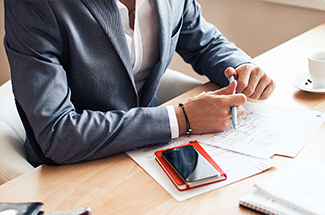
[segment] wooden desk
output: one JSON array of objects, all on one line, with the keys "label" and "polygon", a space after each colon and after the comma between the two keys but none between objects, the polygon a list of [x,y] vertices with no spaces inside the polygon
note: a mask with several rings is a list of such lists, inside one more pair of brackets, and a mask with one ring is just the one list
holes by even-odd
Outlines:
[{"label": "wooden desk", "polygon": [[[120,214],[252,214],[255,213],[238,206],[239,198],[252,190],[254,182],[266,177],[282,168],[307,157],[314,157],[321,160],[325,160],[325,123],[317,132],[295,159],[275,156],[275,167],[261,174],[204,194],[180,203],[173,199],[163,188],[124,153],[104,159],[72,165],[55,167],[44,165],[5,184],[0,187],[0,202],[40,201],[44,203],[43,209],[48,213],[54,210],[60,210],[67,211],[77,207],[90,206],[95,215]],[[325,113],[325,94],[313,94],[300,91],[294,88],[290,82],[295,75],[307,71],[307,57],[309,53],[320,50],[325,50],[325,24],[323,24],[255,58],[255,62],[271,75],[277,83],[277,87],[272,97],[264,103],[284,106],[319,110]],[[216,85],[208,83],[168,102],[168,104],[175,104],[201,92],[216,89]]]}]

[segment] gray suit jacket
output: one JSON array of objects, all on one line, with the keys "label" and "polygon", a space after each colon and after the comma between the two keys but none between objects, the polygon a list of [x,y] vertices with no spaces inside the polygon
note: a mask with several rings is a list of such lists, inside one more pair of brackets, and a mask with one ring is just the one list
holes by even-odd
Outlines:
[{"label": "gray suit jacket", "polygon": [[227,81],[222,72],[229,66],[235,67],[242,63],[251,61],[250,57],[224,38],[217,28],[205,21],[201,15],[201,8],[194,0],[155,0],[159,23],[159,60],[153,69],[140,93],[136,91],[131,62],[118,8],[114,0],[5,0],[5,23],[6,35],[4,41],[12,73],[12,81],[17,107],[27,133],[28,140],[26,146],[28,156],[33,163],[60,164],[72,163],[102,158],[131,148],[153,143],[166,143],[172,139],[166,107],[150,107],[154,98],[162,76],[173,56],[175,50],[200,74],[208,76],[211,80],[222,86],[227,85]]}]

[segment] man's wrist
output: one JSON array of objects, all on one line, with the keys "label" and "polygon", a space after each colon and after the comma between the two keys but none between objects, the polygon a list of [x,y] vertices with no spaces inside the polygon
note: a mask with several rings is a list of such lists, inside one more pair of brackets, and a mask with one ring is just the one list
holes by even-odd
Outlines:
[{"label": "man's wrist", "polygon": [[186,134],[189,135],[190,135],[192,131],[189,120],[186,113],[184,104],[183,103],[179,103],[179,105],[182,109],[185,119],[186,129]]},{"label": "man's wrist", "polygon": [[185,134],[186,132],[186,123],[185,116],[182,109],[179,105],[175,105],[174,108],[177,119],[178,125],[179,135]]}]

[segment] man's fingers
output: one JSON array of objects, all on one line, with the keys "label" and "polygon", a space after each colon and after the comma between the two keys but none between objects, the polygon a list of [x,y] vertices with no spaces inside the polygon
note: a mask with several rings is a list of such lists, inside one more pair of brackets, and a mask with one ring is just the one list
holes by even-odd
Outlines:
[{"label": "man's fingers", "polygon": [[[260,68],[256,67],[250,74],[249,81],[248,85],[246,87],[243,91],[243,92],[246,96],[251,97],[254,93],[261,94],[266,86],[266,82],[269,82],[268,77]],[[256,90],[259,90],[257,93]]]},{"label": "man's fingers", "polygon": [[237,85],[237,81],[235,79],[232,83],[227,86],[215,91],[213,91],[213,94],[218,95],[231,95],[235,90]]},{"label": "man's fingers", "polygon": [[252,70],[250,69],[248,65],[241,65],[237,70],[237,74],[238,74],[237,78],[238,84],[237,89],[236,89],[238,93],[242,93],[248,86],[250,81],[251,73]]},{"label": "man's fingers", "polygon": [[225,76],[229,79],[231,76],[235,76],[236,78],[236,74],[237,74],[235,69],[231,67],[228,67],[225,71]]},{"label": "man's fingers", "polygon": [[252,86],[252,88],[254,87],[254,90],[249,89],[249,90],[243,92],[252,99],[259,99],[263,92],[266,88],[271,80],[265,73],[259,80],[256,80],[256,85],[254,86]]},{"label": "man's fingers", "polygon": [[226,87],[220,89],[209,93],[212,93],[210,94],[216,96],[220,96],[224,95],[225,96],[222,103],[217,105],[227,106],[231,107],[232,106],[236,106],[241,105],[247,102],[247,98],[245,94],[240,93],[232,95],[235,90],[237,85],[237,81],[235,79],[231,84]]},{"label": "man's fingers", "polygon": [[229,95],[229,104],[227,104],[231,107],[234,106],[238,106],[246,103],[247,102],[247,98],[246,95],[245,95],[241,93],[239,94],[233,95]]},{"label": "man's fingers", "polygon": [[245,111],[244,107],[240,105],[240,106],[237,107],[237,117],[239,120],[240,116],[242,116],[245,112]]},{"label": "man's fingers", "polygon": [[274,90],[276,85],[275,86],[275,82],[271,79],[270,83],[269,84],[264,90],[260,97],[259,96],[258,100],[264,100],[270,97]]}]

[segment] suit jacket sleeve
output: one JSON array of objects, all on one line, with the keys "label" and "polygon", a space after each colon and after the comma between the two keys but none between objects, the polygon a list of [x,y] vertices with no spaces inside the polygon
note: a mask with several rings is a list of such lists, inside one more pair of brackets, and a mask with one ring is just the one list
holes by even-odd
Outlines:
[{"label": "suit jacket sleeve", "polygon": [[195,1],[186,1],[186,3],[182,19],[183,19],[179,39],[176,50],[185,61],[191,64],[195,71],[202,75],[207,76],[212,81],[223,87],[228,85],[229,83],[224,74],[224,70],[228,67],[236,67],[244,63],[251,63],[253,59],[240,49],[233,43],[227,40],[217,28],[202,17],[201,12],[201,6]]},{"label": "suit jacket sleeve", "polygon": [[[42,163],[53,164],[64,164],[96,159],[115,154],[136,147],[154,143],[162,143],[170,141],[171,135],[167,110],[163,107],[139,107],[139,101],[125,68],[103,30],[99,27],[98,22],[83,4],[86,0],[74,1],[63,1],[5,0],[5,26],[6,30],[5,45],[11,69],[12,82],[18,110],[22,119],[30,144]],[[220,32],[213,26],[205,21],[201,15],[200,7],[194,0],[180,0],[174,1],[156,0],[169,14],[164,14],[163,18],[168,17],[164,31],[172,34],[163,37],[171,41],[163,50],[169,50],[161,58],[159,76],[163,69],[167,68],[177,45],[176,51],[199,73],[206,75],[213,81],[223,86],[227,84],[223,72],[226,67],[230,66],[234,67],[251,60],[246,54],[224,38]],[[160,76],[151,79],[155,83],[146,88],[153,96]],[[93,4],[105,4],[109,6],[115,4],[114,0],[104,1],[89,1]],[[105,25],[116,25],[117,21],[113,21]]]},{"label": "suit jacket sleeve", "polygon": [[[12,73],[12,84],[18,109],[27,133],[28,140],[42,163],[51,164],[64,164],[97,159],[121,152],[128,149],[154,143],[161,143],[170,141],[171,135],[167,110],[163,107],[137,107],[136,103],[130,109],[124,108],[105,111],[87,109],[80,111],[76,111],[76,107],[71,100],[72,92],[69,85],[69,78],[66,69],[70,69],[63,66],[65,59],[63,54],[67,48],[68,43],[63,36],[67,32],[62,32],[49,1],[35,1],[5,0],[5,20],[6,30],[5,45]],[[76,31],[84,26],[76,26],[71,31]],[[70,54],[72,59],[78,52]],[[68,3],[71,1],[62,1],[62,4]],[[89,84],[85,81],[84,88]],[[88,59],[78,59],[82,62]],[[127,101],[132,99],[122,98]],[[112,93],[124,93],[116,91]]]}]

